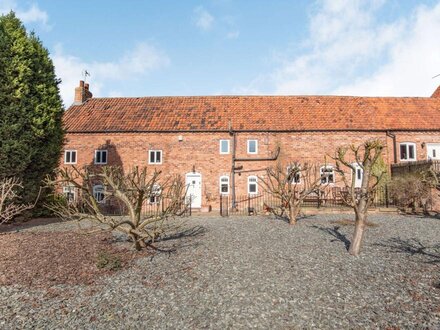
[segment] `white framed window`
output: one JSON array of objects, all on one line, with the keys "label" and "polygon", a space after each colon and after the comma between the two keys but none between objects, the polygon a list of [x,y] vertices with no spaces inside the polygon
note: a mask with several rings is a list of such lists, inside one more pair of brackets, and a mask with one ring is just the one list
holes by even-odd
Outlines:
[{"label": "white framed window", "polygon": [[105,190],[103,186],[101,185],[94,185],[93,188],[93,195],[95,199],[98,203],[103,203],[105,198]]},{"label": "white framed window", "polygon": [[149,197],[149,203],[152,204],[159,204],[160,202],[161,193],[162,193],[160,185],[156,184],[154,184],[152,188],[151,193]]},{"label": "white framed window", "polygon": [[248,179],[248,194],[258,194],[258,178],[255,176],[249,176]]},{"label": "white framed window", "polygon": [[76,191],[74,186],[67,185],[69,186],[63,186],[63,194],[65,197],[67,201],[67,202],[71,203],[75,201],[76,199]]},{"label": "white framed window", "polygon": [[230,140],[220,140],[219,145],[220,150],[220,154],[229,154],[230,152]]},{"label": "white framed window", "polygon": [[321,183],[324,184],[335,183],[335,176],[333,166],[329,165],[325,166],[320,167]]},{"label": "white framed window", "polygon": [[65,150],[64,157],[64,163],[67,164],[76,164],[77,162],[77,151],[75,150]]},{"label": "white framed window", "polygon": [[102,165],[107,164],[107,150],[95,150],[95,154],[94,161],[95,164],[99,164]]},{"label": "white framed window", "polygon": [[400,143],[400,160],[403,161],[415,161],[416,159],[416,144],[411,142],[403,142],[405,143]]},{"label": "white framed window", "polygon": [[247,153],[250,154],[257,154],[258,152],[258,141],[256,140],[247,140]]},{"label": "white framed window", "polygon": [[229,194],[229,176],[221,176],[219,180],[220,194],[225,195]]},{"label": "white framed window", "polygon": [[427,145],[426,143],[427,153],[427,158],[430,159],[436,160],[440,159],[440,143],[428,143]]},{"label": "white framed window", "polygon": [[149,150],[149,158],[148,163],[151,164],[162,164],[162,150]]},{"label": "white framed window", "polygon": [[[300,168],[298,168],[299,170],[295,173],[291,179],[291,183],[294,184],[300,184],[301,182],[301,175]],[[292,166],[288,166],[287,169],[287,174],[288,176],[290,171],[292,167]]]}]

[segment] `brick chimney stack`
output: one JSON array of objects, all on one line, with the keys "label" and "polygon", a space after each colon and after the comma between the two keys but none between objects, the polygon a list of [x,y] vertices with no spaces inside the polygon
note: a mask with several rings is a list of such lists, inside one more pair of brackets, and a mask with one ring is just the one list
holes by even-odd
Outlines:
[{"label": "brick chimney stack", "polygon": [[75,88],[75,91],[74,104],[77,104],[76,105],[84,103],[87,99],[92,98],[93,94],[90,92],[89,87],[89,83],[85,83],[82,79],[81,81],[80,79],[79,86]]}]

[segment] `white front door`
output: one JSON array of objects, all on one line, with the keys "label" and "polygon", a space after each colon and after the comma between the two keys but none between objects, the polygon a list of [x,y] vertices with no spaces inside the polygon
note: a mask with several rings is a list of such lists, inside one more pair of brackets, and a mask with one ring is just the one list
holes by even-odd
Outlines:
[{"label": "white front door", "polygon": [[201,174],[197,173],[187,173],[186,176],[187,196],[187,200],[190,198],[192,208],[199,208],[201,207],[202,195],[202,181]]},{"label": "white front door", "polygon": [[363,170],[359,164],[358,163],[354,163],[353,165],[355,169],[355,188],[360,188],[362,184],[363,174]]},{"label": "white front door", "polygon": [[427,157],[428,159],[439,160],[440,158],[440,143],[438,144],[427,144]]}]

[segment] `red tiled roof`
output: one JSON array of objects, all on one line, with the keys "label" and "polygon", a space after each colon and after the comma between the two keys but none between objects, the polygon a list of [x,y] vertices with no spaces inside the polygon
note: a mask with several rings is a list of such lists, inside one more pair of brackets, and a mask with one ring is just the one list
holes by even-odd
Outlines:
[{"label": "red tiled roof", "polygon": [[173,131],[226,131],[231,123],[234,130],[262,131],[346,130],[440,130],[440,98],[382,97],[301,96],[199,96],[191,97],[92,98],[80,105],[72,105],[64,114],[64,123],[68,132],[86,132]]}]

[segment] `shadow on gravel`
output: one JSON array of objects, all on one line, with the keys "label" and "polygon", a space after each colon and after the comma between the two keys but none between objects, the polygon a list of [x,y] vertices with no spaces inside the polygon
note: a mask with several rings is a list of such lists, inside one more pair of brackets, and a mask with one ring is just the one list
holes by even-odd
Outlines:
[{"label": "shadow on gravel", "polygon": [[[194,242],[188,239],[199,237],[204,235],[207,231],[206,227],[200,226],[195,226],[190,228],[171,234],[156,241],[159,245],[154,248],[157,252],[164,252],[170,254],[175,252],[179,249],[198,246],[200,242]],[[155,256],[153,254],[152,258]]]},{"label": "shadow on gravel", "polygon": [[348,252],[351,243],[344,234],[339,231],[340,227],[341,226],[334,226],[333,228],[323,227],[315,225],[313,225],[312,228],[315,228],[334,237],[336,239],[332,239],[331,242],[339,241],[343,243],[344,243],[346,249]]},{"label": "shadow on gravel", "polygon": [[[298,216],[297,221],[298,222],[309,219],[314,218],[317,216],[315,215],[306,215],[302,214]],[[282,221],[288,223],[289,223],[289,218],[286,216],[273,215],[273,219]]]},{"label": "shadow on gravel", "polygon": [[413,238],[405,240],[398,238],[392,238],[382,243],[376,243],[375,245],[387,248],[392,251],[398,253],[405,253],[411,256],[420,255],[428,259],[422,262],[424,263],[433,264],[440,264],[440,243],[435,245],[427,246],[422,243],[417,239]]}]

